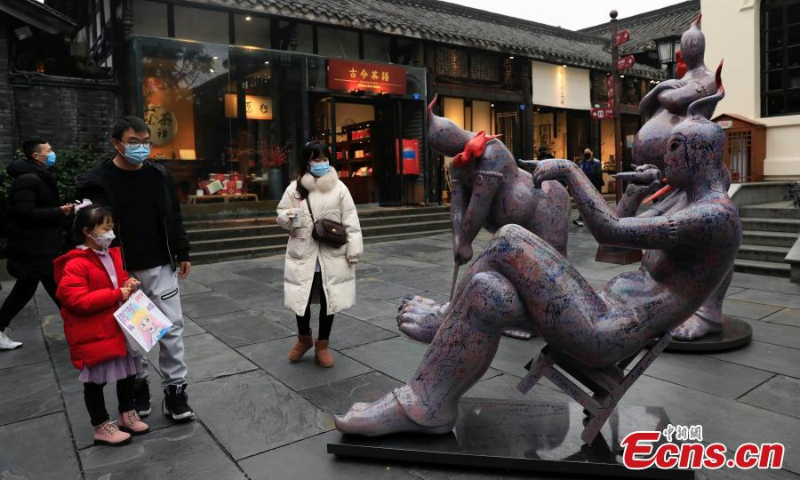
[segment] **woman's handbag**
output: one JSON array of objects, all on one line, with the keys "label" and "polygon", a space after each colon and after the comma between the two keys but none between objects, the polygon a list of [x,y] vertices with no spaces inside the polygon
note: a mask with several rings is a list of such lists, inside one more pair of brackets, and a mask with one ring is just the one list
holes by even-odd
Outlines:
[{"label": "woman's handbag", "polygon": [[312,238],[321,243],[338,248],[348,243],[346,229],[343,224],[328,219],[315,220],[313,212],[307,197],[307,202],[313,223],[312,234]]}]

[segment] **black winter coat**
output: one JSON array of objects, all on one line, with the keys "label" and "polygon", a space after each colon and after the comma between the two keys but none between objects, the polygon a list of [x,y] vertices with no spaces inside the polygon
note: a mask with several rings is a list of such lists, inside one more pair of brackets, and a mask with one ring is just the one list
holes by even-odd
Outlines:
[{"label": "black winter coat", "polygon": [[[190,242],[183,224],[183,220],[177,195],[177,190],[169,170],[157,163],[148,160],[144,162],[143,168],[154,169],[159,173],[162,183],[158,200],[159,210],[159,215],[162,220],[162,231],[157,233],[165,236],[167,241],[167,247],[173,270],[177,270],[178,262],[189,261]],[[111,159],[78,177],[76,184],[78,199],[88,198],[94,203],[99,203],[110,206],[116,212],[113,189],[106,175],[107,170],[105,165],[113,161]],[[125,257],[126,252],[125,245],[121,245],[123,254],[123,260],[126,265],[131,259]],[[121,222],[115,218],[115,230],[121,229]],[[138,228],[138,225],[127,225],[126,228]],[[121,237],[117,230],[117,238]]]},{"label": "black winter coat", "polygon": [[62,228],[65,217],[60,208],[62,204],[59,195],[55,176],[43,167],[28,161],[15,160],[7,168],[7,173],[14,179],[8,198],[6,217],[6,226],[8,237],[8,273],[17,278],[42,278],[52,275],[52,261],[63,253],[63,232]]}]

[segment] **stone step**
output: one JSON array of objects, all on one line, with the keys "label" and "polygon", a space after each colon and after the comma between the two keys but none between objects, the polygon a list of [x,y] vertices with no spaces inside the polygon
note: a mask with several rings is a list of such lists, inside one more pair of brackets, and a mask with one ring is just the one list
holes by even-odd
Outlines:
[{"label": "stone step", "polygon": [[791,248],[799,235],[794,233],[780,232],[749,230],[743,231],[743,243],[751,245],[760,245],[784,247]]},{"label": "stone step", "polygon": [[[215,250],[203,252],[193,253],[192,258],[193,264],[204,264],[235,260],[242,260],[251,258],[272,256],[285,254],[286,243],[284,242],[278,245],[254,247],[252,248],[234,248],[223,250]],[[364,238],[365,243],[375,243],[401,240],[411,238],[417,238],[427,236],[433,236],[450,232],[449,228],[445,230],[435,230],[387,235],[378,235]]]},{"label": "stone step", "polygon": [[741,219],[743,227],[745,231],[765,231],[791,233],[797,234],[800,230],[800,220],[796,219],[759,218],[751,217],[742,217]]},{"label": "stone step", "polygon": [[776,277],[784,277],[788,278],[790,275],[790,265],[782,263],[766,262],[751,260],[740,259],[736,258],[734,266],[735,272],[750,273]]},{"label": "stone step", "polygon": [[736,259],[751,260],[767,262],[782,263],[791,248],[787,247],[782,247],[759,245],[755,245],[741,244]]},{"label": "stone step", "polygon": [[[286,234],[286,231],[277,225],[274,218],[265,219],[252,219],[232,221],[222,221],[214,223],[212,227],[192,229],[187,232],[192,242],[211,240],[228,239],[259,236]],[[363,230],[371,227],[398,224],[404,225],[408,223],[435,222],[450,222],[449,211],[439,213],[429,213],[409,215],[400,217],[369,217],[359,218]]]},{"label": "stone step", "polygon": [[[197,230],[205,228],[219,228],[227,226],[236,227],[243,224],[258,223],[274,224],[276,216],[275,209],[261,211],[248,211],[246,215],[235,212],[226,215],[224,214],[202,217],[197,217],[183,223],[188,230]],[[385,208],[377,207],[357,207],[359,218],[363,220],[375,218],[383,218],[430,214],[449,214],[450,206],[435,206],[431,207],[389,207]]]},{"label": "stone step", "polygon": [[771,218],[794,219],[800,220],[800,209],[793,207],[789,201],[779,202],[744,206],[740,208],[740,214],[742,217],[765,218]]},{"label": "stone step", "polygon": [[[247,249],[280,245],[285,245],[288,240],[288,233],[279,228],[279,233],[263,235],[221,237],[203,240],[196,240],[191,236],[192,252],[201,252],[224,251]],[[418,222],[400,222],[392,224],[362,227],[362,233],[365,239],[373,237],[395,236],[406,234],[412,235],[419,232],[436,231],[450,231],[450,220],[445,220]]]}]

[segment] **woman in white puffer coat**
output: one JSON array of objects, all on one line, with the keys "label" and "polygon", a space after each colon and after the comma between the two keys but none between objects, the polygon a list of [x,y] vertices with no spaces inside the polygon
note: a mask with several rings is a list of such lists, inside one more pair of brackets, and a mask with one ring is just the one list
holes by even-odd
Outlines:
[{"label": "woman in white puffer coat", "polygon": [[[285,262],[284,281],[285,306],[293,311],[297,317],[298,340],[287,355],[291,362],[298,362],[308,350],[314,345],[316,363],[323,367],[333,367],[333,359],[328,349],[328,341],[335,314],[354,305],[356,296],[355,266],[363,250],[362,234],[354,202],[348,189],[339,179],[337,172],[330,167],[326,147],[319,142],[308,142],[305,147],[301,159],[298,178],[288,186],[278,206],[278,224],[290,232]],[[313,220],[327,219],[342,223],[347,231],[347,245],[336,248],[312,239]],[[319,328],[317,342],[313,342],[310,326],[311,302],[320,304]]]}]

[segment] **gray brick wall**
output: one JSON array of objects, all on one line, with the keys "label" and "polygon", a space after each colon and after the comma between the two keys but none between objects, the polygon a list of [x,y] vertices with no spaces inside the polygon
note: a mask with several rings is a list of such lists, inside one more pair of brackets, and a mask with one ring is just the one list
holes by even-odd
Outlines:
[{"label": "gray brick wall", "polygon": [[9,83],[8,36],[7,24],[8,20],[7,15],[0,13],[0,162],[8,162],[11,158],[13,151],[13,130],[12,101],[11,88]]},{"label": "gray brick wall", "polygon": [[16,131],[16,144],[30,136],[39,136],[45,138],[57,149],[65,149],[87,144],[97,149],[110,151],[109,140],[112,126],[119,115],[118,87],[115,83],[90,80],[47,77],[35,76],[14,76],[12,80],[15,103]]}]

